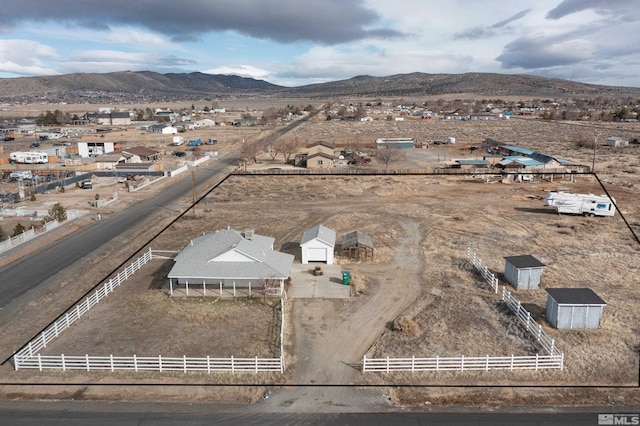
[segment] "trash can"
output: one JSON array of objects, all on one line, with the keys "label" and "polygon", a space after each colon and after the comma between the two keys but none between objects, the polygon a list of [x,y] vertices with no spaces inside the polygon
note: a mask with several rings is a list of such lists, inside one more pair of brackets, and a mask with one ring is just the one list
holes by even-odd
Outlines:
[{"label": "trash can", "polygon": [[342,274],[342,281],[344,285],[349,285],[350,283],[350,272],[346,271],[343,271]]}]

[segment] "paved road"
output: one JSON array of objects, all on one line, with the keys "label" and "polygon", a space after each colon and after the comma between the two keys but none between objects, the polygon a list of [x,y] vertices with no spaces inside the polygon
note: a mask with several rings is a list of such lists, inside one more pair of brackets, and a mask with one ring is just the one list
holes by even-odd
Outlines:
[{"label": "paved road", "polygon": [[543,407],[533,412],[526,412],[521,408],[503,408],[496,412],[488,412],[472,407],[435,407],[432,412],[417,412],[413,411],[369,413],[255,413],[247,406],[227,406],[204,404],[164,403],[113,403],[56,401],[52,402],[0,402],[0,426],[41,425],[46,426],[50,425],[83,426],[90,423],[95,426],[118,425],[156,426],[201,425],[221,424],[228,425],[258,424],[263,425],[348,425],[364,424],[371,425],[430,425],[489,426],[526,425],[533,426],[598,425],[598,413],[637,413],[637,407],[618,407],[614,411],[609,407],[595,408],[587,407],[581,412],[559,412]]},{"label": "paved road", "polygon": [[[192,181],[190,173],[185,175],[152,197],[141,201],[124,210],[110,216],[106,219],[84,228],[55,243],[0,269],[0,308],[5,308],[19,297],[36,287],[51,276],[69,266],[118,235],[123,233],[145,220],[156,211],[186,195],[192,193]],[[231,170],[239,161],[238,155],[228,154],[207,166],[198,168],[195,176],[197,185],[226,170]]]}]

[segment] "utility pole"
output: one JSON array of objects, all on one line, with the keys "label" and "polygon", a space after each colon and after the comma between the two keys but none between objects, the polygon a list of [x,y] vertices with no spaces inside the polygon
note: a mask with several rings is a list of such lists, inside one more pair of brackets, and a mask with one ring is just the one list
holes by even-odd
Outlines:
[{"label": "utility pole", "polygon": [[248,171],[247,170],[247,158],[246,149],[245,140],[244,137],[242,141],[243,145],[243,152],[244,168],[244,172]]},{"label": "utility pole", "polygon": [[191,166],[192,184],[192,209],[194,217],[196,215],[195,206],[196,199],[195,188],[195,166],[193,166],[192,168]]}]

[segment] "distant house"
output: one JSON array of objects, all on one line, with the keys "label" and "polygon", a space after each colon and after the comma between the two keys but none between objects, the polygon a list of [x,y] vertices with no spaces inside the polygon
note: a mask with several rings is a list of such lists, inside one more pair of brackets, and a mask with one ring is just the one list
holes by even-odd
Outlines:
[{"label": "distant house", "polygon": [[161,171],[162,167],[158,163],[148,162],[139,162],[135,163],[120,163],[115,166],[116,172],[122,174],[130,174],[145,173],[157,171]]},{"label": "distant house", "polygon": [[97,156],[95,160],[96,166],[98,170],[113,170],[119,164],[126,162],[126,158],[117,152],[112,154],[106,154]]},{"label": "distant house", "polygon": [[310,262],[325,262],[328,264],[333,264],[334,256],[334,251],[336,236],[336,232],[322,225],[317,225],[304,232],[300,244],[302,256],[301,263],[306,264]]},{"label": "distant house", "polygon": [[328,142],[324,141],[318,141],[307,145],[307,150],[309,155],[317,153],[323,153],[330,156],[334,157],[334,151],[335,149],[333,145]]},{"label": "distant house", "polygon": [[214,290],[231,289],[241,288],[254,289],[270,289],[273,295],[281,295],[284,290],[284,282],[290,275],[294,256],[273,250],[274,238],[255,234],[252,229],[241,232],[231,229],[223,229],[194,239],[174,258],[175,262],[168,276],[171,293],[175,285],[210,287]]},{"label": "distant house", "polygon": [[213,127],[216,125],[216,121],[212,119],[206,118],[193,121],[189,128],[197,129],[195,128],[209,127]]},{"label": "distant house", "polygon": [[157,151],[147,147],[143,146],[135,146],[137,147],[132,147],[122,151],[123,154],[131,154],[139,157],[139,160],[145,162],[152,161],[156,161],[158,158],[160,153]]},{"label": "distant house", "polygon": [[343,256],[358,260],[366,260],[369,258],[373,261],[374,249],[373,239],[369,235],[359,231],[353,231],[343,236],[342,241],[341,248]]},{"label": "distant house", "polygon": [[326,154],[322,152],[316,153],[306,156],[306,167],[310,169],[316,169],[329,168],[334,166],[335,160],[335,156]]},{"label": "distant house", "polygon": [[546,290],[548,294],[545,316],[547,320],[554,328],[561,329],[595,329],[599,328],[603,309],[606,304],[594,291],[588,288],[550,288]]},{"label": "distant house", "polygon": [[173,126],[166,126],[161,129],[161,133],[164,134],[177,134],[178,132],[178,128]]}]

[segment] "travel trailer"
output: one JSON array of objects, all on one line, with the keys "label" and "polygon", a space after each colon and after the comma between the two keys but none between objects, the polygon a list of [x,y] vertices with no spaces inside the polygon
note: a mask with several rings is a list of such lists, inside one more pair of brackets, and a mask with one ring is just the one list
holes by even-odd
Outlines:
[{"label": "travel trailer", "polygon": [[41,152],[33,152],[12,152],[10,155],[10,160],[17,163],[32,164],[44,164],[48,163],[48,154]]},{"label": "travel trailer", "polygon": [[598,196],[593,194],[576,194],[552,191],[548,193],[545,199],[545,205],[555,207],[558,213],[575,214],[580,214],[591,217],[596,216],[613,216],[615,212],[615,199],[609,197],[605,195]]},{"label": "travel trailer", "polygon": [[31,171],[25,170],[20,170],[22,171],[17,171],[11,172],[9,176],[11,180],[25,180],[32,179],[33,175]]}]

